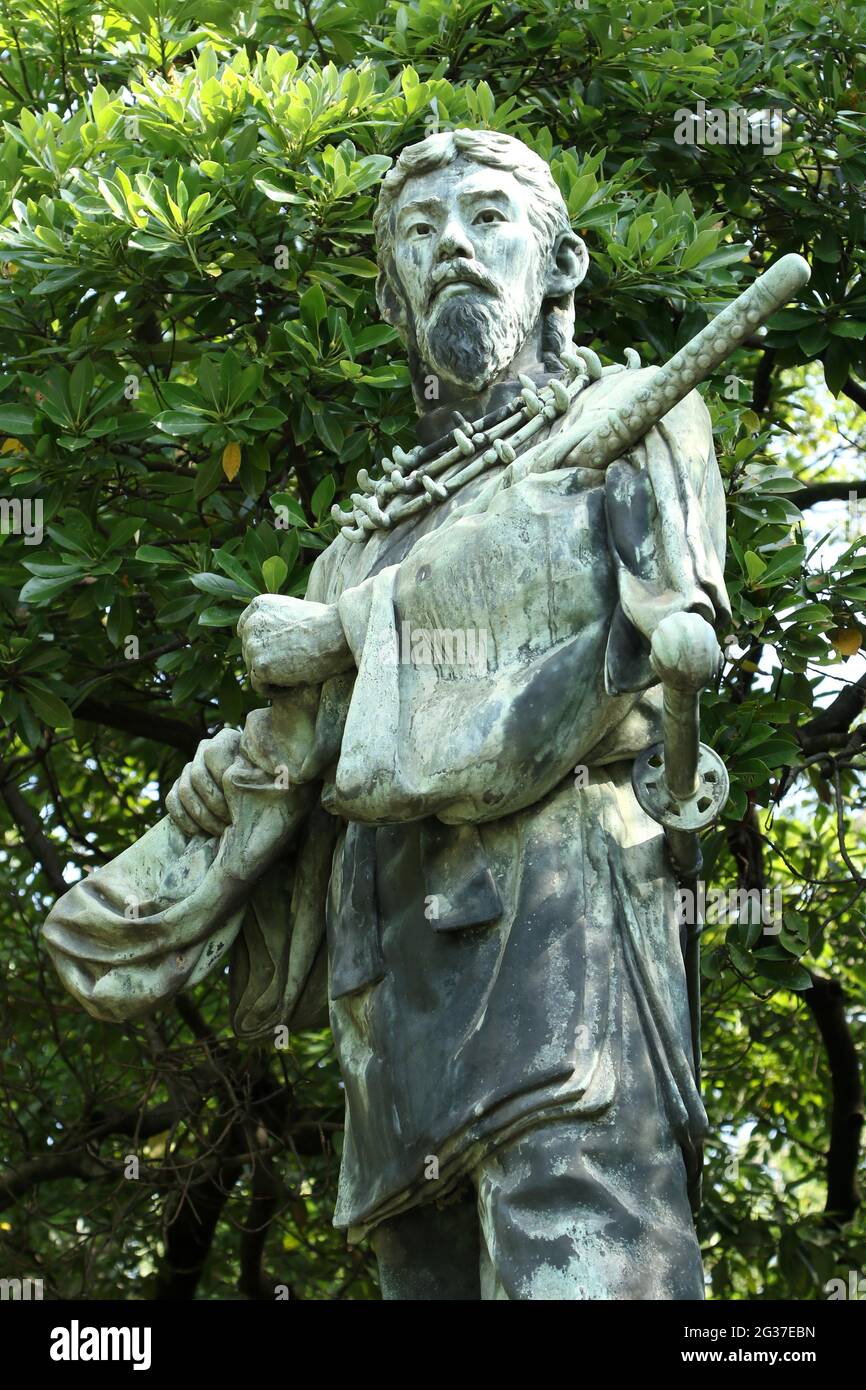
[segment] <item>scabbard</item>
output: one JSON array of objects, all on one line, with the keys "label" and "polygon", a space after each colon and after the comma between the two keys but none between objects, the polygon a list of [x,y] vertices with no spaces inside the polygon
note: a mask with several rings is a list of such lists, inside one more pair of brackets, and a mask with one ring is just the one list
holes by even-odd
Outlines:
[{"label": "scabbard", "polygon": [[652,380],[636,384],[631,396],[614,408],[587,435],[581,421],[525,453],[512,466],[513,482],[529,473],[543,473],[566,465],[600,469],[622,456],[750,336],[756,328],[798,293],[810,278],[810,267],[800,255],[785,255],[758,278],[657,371]]}]

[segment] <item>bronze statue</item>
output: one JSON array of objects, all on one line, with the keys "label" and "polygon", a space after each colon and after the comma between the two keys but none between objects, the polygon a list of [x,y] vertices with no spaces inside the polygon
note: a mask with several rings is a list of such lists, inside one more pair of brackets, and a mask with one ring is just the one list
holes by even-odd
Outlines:
[{"label": "bronze statue", "polygon": [[168,797],[168,816],[114,862],[74,887],[52,909],[44,935],[66,985],[97,1018],[134,1019],[199,979],[229,953],[232,1024],[243,1038],[331,1023],[345,1086],[348,1115],[335,1223],[375,1246],[386,1299],[702,1299],[704,1281],[688,1198],[705,1124],[676,901],[677,882],[698,873],[697,833],[725,803],[725,768],[698,744],[697,692],[714,679],[728,608],[724,585],[725,507],[707,410],[693,386],[802,281],[804,262],[789,256],[662,370],[602,365],[594,352],[572,344],[574,294],[588,263],[547,165],[519,141],[499,133],[456,130],[405,149],[384,181],[376,217],[379,309],[406,342],[419,418],[416,448],[386,461],[377,481],[363,473],[335,540],[314,564],[306,598],[257,597],[238,625],[251,682],[271,703],[203,745]]}]

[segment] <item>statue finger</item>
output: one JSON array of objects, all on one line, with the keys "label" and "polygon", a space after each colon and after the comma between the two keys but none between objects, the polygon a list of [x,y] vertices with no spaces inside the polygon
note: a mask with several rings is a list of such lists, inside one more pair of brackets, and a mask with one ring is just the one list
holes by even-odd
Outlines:
[{"label": "statue finger", "polygon": [[270,675],[270,669],[260,663],[252,665],[249,669],[250,683],[254,692],[264,697],[269,698],[286,693],[285,688],[275,685]]},{"label": "statue finger", "polygon": [[242,638],[251,618],[260,611],[262,605],[260,600],[264,596],[258,595],[245,608],[242,612],[239,618],[236,629],[236,634]]},{"label": "statue finger", "polygon": [[249,673],[254,663],[255,657],[255,644],[250,636],[245,636],[242,640],[242,657],[246,670]]},{"label": "statue finger", "polygon": [[166,797],[166,811],[175,826],[185,834],[191,836],[195,836],[202,833],[201,827],[193,821],[183,806],[178,793],[178,785],[176,782]]},{"label": "statue finger", "polygon": [[201,746],[205,765],[217,784],[221,787],[224,774],[236,759],[238,755],[241,737],[240,731],[230,728],[225,728],[212,739],[205,741]]},{"label": "statue finger", "polygon": [[215,816],[197,794],[192,784],[191,775],[191,765],[187,766],[177,784],[177,791],[180,802],[190,818],[206,833],[217,836],[221,836],[226,827],[225,823]]},{"label": "statue finger", "polygon": [[246,665],[249,678],[254,690],[261,692],[262,685],[272,681],[273,669],[270,657],[267,649],[261,642],[255,643],[250,642],[247,650]]},{"label": "statue finger", "polygon": [[190,786],[199,799],[217,820],[221,821],[223,825],[228,824],[230,820],[227,803],[220,783],[212,775],[206,764],[204,750],[200,748],[189,770]]},{"label": "statue finger", "polygon": [[252,605],[248,605],[242,612],[239,618],[236,628],[236,634],[243,640],[244,633],[247,623],[252,611]]}]

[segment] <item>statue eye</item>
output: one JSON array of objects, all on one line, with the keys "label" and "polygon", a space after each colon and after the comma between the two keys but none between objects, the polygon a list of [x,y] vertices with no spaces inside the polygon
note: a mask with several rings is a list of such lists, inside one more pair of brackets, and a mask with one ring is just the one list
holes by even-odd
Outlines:
[{"label": "statue eye", "polygon": [[506,220],[504,216],[498,209],[492,208],[480,210],[473,220],[475,225],[489,225]]},{"label": "statue eye", "polygon": [[433,228],[430,223],[420,222],[413,225],[410,230],[412,236],[428,236],[433,233]]}]

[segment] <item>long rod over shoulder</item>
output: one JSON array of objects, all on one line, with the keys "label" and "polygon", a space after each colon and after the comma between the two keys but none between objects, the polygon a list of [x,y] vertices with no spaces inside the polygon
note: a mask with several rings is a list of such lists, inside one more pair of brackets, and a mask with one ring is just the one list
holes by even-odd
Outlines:
[{"label": "long rod over shoulder", "polygon": [[810,278],[810,267],[800,255],[788,254],[774,264],[658,370],[653,379],[636,384],[633,395],[615,407],[587,435],[585,420],[563,431],[521,456],[511,467],[511,482],[531,473],[545,472],[564,466],[567,458],[569,466],[603,469],[644,436],[670,410],[714,370],[762,323],[798,293]]}]

